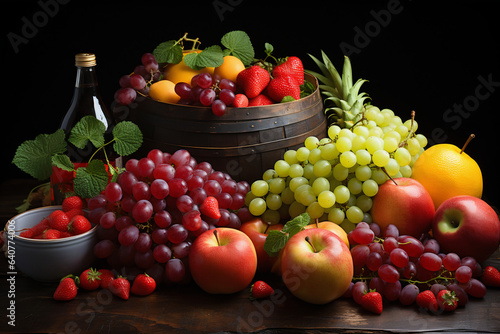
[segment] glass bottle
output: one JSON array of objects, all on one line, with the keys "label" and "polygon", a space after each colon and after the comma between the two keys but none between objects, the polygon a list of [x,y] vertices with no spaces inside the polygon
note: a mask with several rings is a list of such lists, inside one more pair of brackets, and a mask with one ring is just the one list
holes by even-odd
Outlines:
[{"label": "glass bottle", "polygon": [[[83,117],[89,115],[95,116],[99,120],[107,127],[104,136],[106,143],[112,138],[112,132],[115,122],[99,93],[96,72],[96,58],[94,53],[80,53],[75,55],[76,77],[75,86],[72,100],[70,106],[63,119],[60,128],[64,130],[67,139],[74,125]],[[51,178],[52,197],[54,204],[60,204],[65,197],[65,193],[73,191],[73,186],[74,172],[68,172],[54,166]],[[90,142],[82,149],[76,147],[68,142],[67,151],[66,153],[74,164],[76,169],[87,165],[88,161],[96,149]],[[113,164],[119,163],[119,157],[111,150],[107,149],[106,153],[109,161]],[[103,150],[99,150],[93,159],[101,159],[105,161],[105,156]]]}]

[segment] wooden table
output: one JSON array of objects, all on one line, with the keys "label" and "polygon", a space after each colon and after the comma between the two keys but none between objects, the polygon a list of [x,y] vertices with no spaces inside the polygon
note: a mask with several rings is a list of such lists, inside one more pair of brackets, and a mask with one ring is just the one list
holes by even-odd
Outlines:
[{"label": "wooden table", "polygon": [[[0,307],[1,311],[0,333],[215,333],[253,332],[264,333],[383,333],[405,332],[410,333],[463,332],[500,333],[500,289],[489,289],[484,299],[471,299],[465,308],[460,308],[449,314],[432,314],[421,311],[414,305],[406,307],[397,302],[384,304],[384,312],[380,315],[375,315],[363,310],[350,299],[340,299],[326,305],[318,306],[305,303],[292,296],[277,276],[264,277],[276,290],[276,295],[270,299],[251,301],[248,297],[248,290],[231,295],[211,295],[204,292],[193,283],[182,286],[161,286],[152,295],[144,297],[131,296],[127,302],[112,296],[107,290],[80,291],[74,300],[67,302],[57,302],[51,298],[57,284],[41,283],[19,274],[14,275],[14,284],[10,285],[6,259],[0,259]],[[15,214],[14,207],[18,205],[36,183],[30,180],[11,180],[0,185],[0,214],[3,224]],[[10,300],[15,301],[15,327],[9,326],[8,309]],[[500,268],[500,255],[497,251],[486,263]],[[15,291],[15,297],[7,297],[10,290]]]}]

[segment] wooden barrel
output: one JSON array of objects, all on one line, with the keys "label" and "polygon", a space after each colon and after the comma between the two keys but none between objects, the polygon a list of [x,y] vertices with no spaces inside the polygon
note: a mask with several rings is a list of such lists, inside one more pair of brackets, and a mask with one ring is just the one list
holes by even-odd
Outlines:
[{"label": "wooden barrel", "polygon": [[187,149],[196,160],[210,162],[214,169],[226,172],[235,180],[244,180],[250,182],[262,178],[262,173],[273,166],[277,160],[282,159],[285,151],[303,146],[304,140],[309,136],[325,137],[327,125],[316,77],[306,74],[305,78],[316,87],[314,93],[297,101],[270,105],[241,108],[228,108],[225,115],[219,117],[214,115],[209,108],[204,107],[180,105],[157,102],[149,98],[143,98],[137,101],[137,106],[129,111],[129,119],[137,124],[143,132],[144,140],[138,156],[144,157],[150,149],[156,148],[166,152],[172,153],[179,149]]}]

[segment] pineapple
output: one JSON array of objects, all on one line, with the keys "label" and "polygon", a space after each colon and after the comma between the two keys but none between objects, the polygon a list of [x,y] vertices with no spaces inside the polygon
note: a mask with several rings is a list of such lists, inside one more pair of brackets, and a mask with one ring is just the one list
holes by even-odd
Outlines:
[{"label": "pineapple", "polygon": [[361,87],[368,80],[359,79],[353,84],[352,70],[349,58],[345,55],[343,68],[341,76],[328,57],[322,50],[322,61],[311,55],[309,55],[321,70],[321,74],[313,71],[307,70],[308,73],[314,75],[321,83],[319,87],[327,98],[324,100],[325,106],[325,113],[328,119],[329,125],[337,124],[342,128],[352,128],[354,124],[363,119],[365,110],[365,100],[369,98],[366,92],[359,92]]}]

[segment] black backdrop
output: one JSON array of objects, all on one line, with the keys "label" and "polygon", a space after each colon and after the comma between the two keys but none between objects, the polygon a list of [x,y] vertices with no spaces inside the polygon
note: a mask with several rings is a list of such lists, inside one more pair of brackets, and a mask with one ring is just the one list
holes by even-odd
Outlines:
[{"label": "black backdrop", "polygon": [[2,70],[2,180],[13,177],[29,177],[10,163],[16,148],[23,140],[32,139],[39,133],[50,133],[56,130],[71,100],[75,77],[74,54],[81,52],[93,52],[97,54],[99,84],[104,100],[110,106],[120,76],[132,71],[143,53],[152,51],[159,42],[178,38],[185,32],[200,38],[204,46],[218,44],[224,33],[237,29],[247,31],[258,56],[263,56],[264,42],[272,43],[278,56],[296,55],[302,59],[306,68],[317,70],[306,53],[318,56],[323,49],[340,69],[344,53],[350,55],[356,79],[360,77],[370,80],[364,87],[378,107],[392,108],[402,119],[407,119],[411,110],[416,110],[420,133],[426,135],[432,143],[445,141],[461,147],[471,132],[477,135],[466,150],[481,166],[484,179],[484,199],[496,206],[500,203],[498,171],[498,106],[500,98],[500,47],[497,8],[495,1],[450,1],[428,2],[404,0],[366,1],[305,1],[287,2],[236,0],[128,2],[120,1],[41,0],[37,1],[9,1],[3,3]]}]

